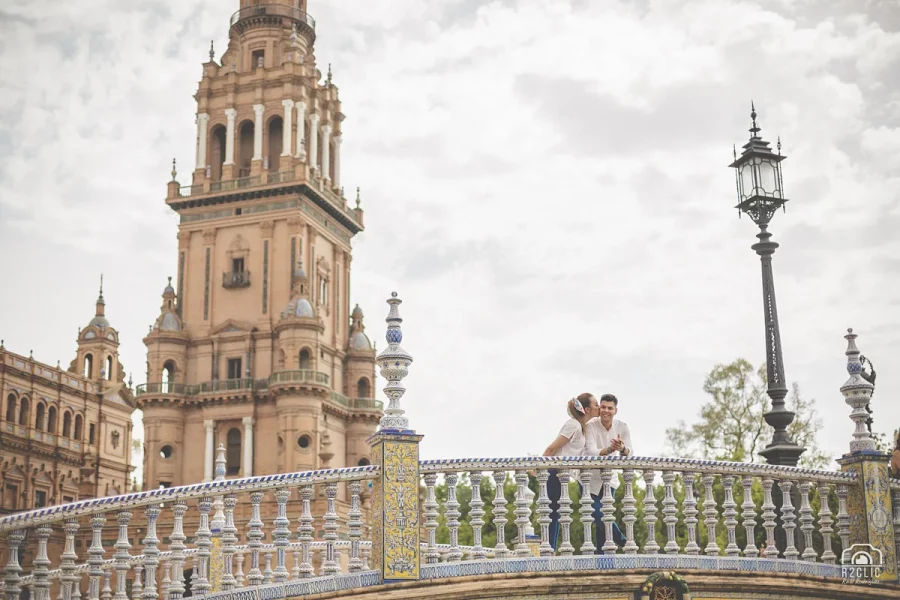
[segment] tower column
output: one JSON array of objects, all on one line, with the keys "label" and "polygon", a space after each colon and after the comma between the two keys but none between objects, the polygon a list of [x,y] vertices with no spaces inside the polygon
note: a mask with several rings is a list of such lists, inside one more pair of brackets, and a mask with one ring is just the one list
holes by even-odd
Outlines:
[{"label": "tower column", "polygon": [[212,481],[213,477],[214,451],[214,434],[215,420],[204,420],[204,424],[206,436],[205,443],[204,472],[204,482]]},{"label": "tower column", "polygon": [[295,157],[301,160],[305,160],[305,149],[303,148],[303,144],[305,137],[305,127],[306,111],[307,105],[303,100],[296,103],[297,115],[297,135],[296,152]]},{"label": "tower column", "polygon": [[254,148],[252,161],[262,160],[263,144],[263,128],[265,107],[261,104],[254,104],[253,109],[255,114],[254,131]]},{"label": "tower column", "polygon": [[322,127],[322,177],[327,180],[331,180],[330,171],[330,137],[332,129],[331,125],[329,124]]},{"label": "tower column", "polygon": [[289,99],[281,100],[284,108],[283,131],[283,148],[281,156],[287,157],[291,157],[292,135],[293,125],[292,121],[294,101]]},{"label": "tower column", "polygon": [[342,141],[342,136],[337,134],[334,138],[334,167],[333,188],[340,190],[340,149]]},{"label": "tower column", "polygon": [[253,474],[253,429],[254,421],[253,417],[245,417],[241,420],[244,426],[243,466],[243,477],[251,477]]},{"label": "tower column", "polygon": [[209,113],[199,113],[196,120],[197,126],[197,137],[196,160],[195,169],[205,169],[206,163],[208,125],[209,117]]},{"label": "tower column", "polygon": [[235,120],[237,112],[235,108],[225,109],[226,120],[226,136],[225,159],[223,164],[229,166],[234,164],[234,152],[235,130]]},{"label": "tower column", "polygon": [[313,113],[309,116],[310,122],[310,142],[308,162],[312,170],[316,170],[318,162],[318,130],[319,114]]}]

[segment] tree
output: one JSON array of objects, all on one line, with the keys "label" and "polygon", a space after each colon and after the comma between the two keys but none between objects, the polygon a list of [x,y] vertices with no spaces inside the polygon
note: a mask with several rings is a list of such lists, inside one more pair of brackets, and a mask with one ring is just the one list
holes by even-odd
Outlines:
[{"label": "tree", "polygon": [[[706,377],[703,388],[711,400],[701,407],[699,420],[689,426],[682,420],[674,427],[666,430],[667,442],[675,456],[741,462],[762,461],[758,452],[764,448],[770,436],[771,427],[764,421],[764,414],[771,408],[766,389],[766,371],[764,365],[755,370],[747,360],[739,358],[729,364],[715,366]],[[817,414],[814,399],[806,400],[801,396],[798,385],[794,382],[788,402],[789,409],[795,412],[795,419],[788,428],[793,440],[808,449],[800,458],[800,466],[820,469],[830,462],[828,455],[821,451],[816,444],[815,434],[823,425]]]}]

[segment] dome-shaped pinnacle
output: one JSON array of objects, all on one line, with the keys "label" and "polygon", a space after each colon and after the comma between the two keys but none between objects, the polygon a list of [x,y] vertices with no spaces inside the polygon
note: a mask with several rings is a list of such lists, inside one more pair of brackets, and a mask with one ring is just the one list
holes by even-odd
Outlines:
[{"label": "dome-shaped pinnacle", "polygon": [[287,307],[282,314],[283,317],[300,317],[311,318],[315,317],[315,311],[308,298],[308,277],[304,268],[302,258],[298,260],[296,268],[292,276],[292,295]]},{"label": "dome-shaped pinnacle", "polygon": [[172,285],[172,278],[173,277],[169,276],[167,277],[168,281],[167,285],[164,290],[164,296],[169,294],[174,295],[175,291]]}]

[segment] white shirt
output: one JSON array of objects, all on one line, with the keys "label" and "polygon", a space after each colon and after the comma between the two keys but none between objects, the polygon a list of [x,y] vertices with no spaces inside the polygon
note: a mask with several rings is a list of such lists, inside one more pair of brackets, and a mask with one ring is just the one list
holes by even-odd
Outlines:
[{"label": "white shirt", "polygon": [[[592,456],[600,455],[600,450],[609,448],[613,439],[620,436],[628,450],[628,455],[634,455],[634,450],[628,425],[622,421],[613,418],[611,426],[608,430],[602,424],[600,418],[593,418],[586,425],[587,436],[584,454]],[[602,481],[601,477],[602,471],[593,469],[590,487],[591,495],[602,496]],[[618,471],[614,471],[611,483],[611,488],[616,489],[618,485]],[[618,450],[608,455],[622,455]]]},{"label": "white shirt", "polygon": [[561,457],[580,456],[585,452],[586,440],[581,424],[575,418],[571,418],[564,423],[558,434],[570,440],[560,448],[556,455]]}]

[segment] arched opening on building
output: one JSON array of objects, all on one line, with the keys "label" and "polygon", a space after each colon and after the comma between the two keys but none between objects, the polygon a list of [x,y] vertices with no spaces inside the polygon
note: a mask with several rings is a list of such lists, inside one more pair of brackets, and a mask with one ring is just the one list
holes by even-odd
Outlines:
[{"label": "arched opening on building", "polygon": [[43,402],[38,402],[36,406],[35,424],[34,425],[35,429],[40,430],[44,430],[45,424],[45,406]]},{"label": "arched opening on building", "polygon": [[227,433],[226,456],[226,475],[236,475],[240,472],[241,454],[241,431],[237,428],[232,428]]},{"label": "arched opening on building", "polygon": [[277,369],[280,371],[285,369],[286,356],[283,349],[279,349],[276,360]]},{"label": "arched opening on building", "polygon": [[254,123],[249,120],[245,120],[240,124],[239,129],[236,163],[238,166],[238,177],[246,177],[250,175],[251,161],[253,156],[254,142]]},{"label": "arched opening on building", "polygon": [[334,142],[333,136],[329,138],[330,152],[329,179],[334,183],[335,171],[335,158],[337,145]]},{"label": "arched opening on building", "polygon": [[83,418],[80,414],[75,416],[74,435],[74,439],[81,441],[83,434]]},{"label": "arched opening on building", "polygon": [[26,396],[20,399],[19,426],[28,426],[29,422],[30,410],[30,405],[29,400]]},{"label": "arched opening on building", "polygon": [[173,390],[172,386],[175,382],[175,366],[174,362],[170,360],[164,364],[162,372],[162,393],[171,393]]},{"label": "arched opening on building", "polygon": [[113,380],[113,360],[111,355],[107,357],[106,364],[106,378],[109,382]]},{"label": "arched opening on building", "polygon": [[370,386],[369,382],[367,378],[363,377],[364,378],[360,378],[357,384],[357,398],[370,398]]},{"label": "arched opening on building", "polygon": [[7,400],[6,420],[15,424],[16,418],[17,400],[15,394],[9,394]]},{"label": "arched opening on building", "polygon": [[360,458],[358,462],[358,466],[367,466],[371,464],[369,459],[365,457],[361,458]]},{"label": "arched opening on building", "polygon": [[84,356],[83,372],[83,376],[87,378],[92,378],[93,374],[93,355],[89,353]]},{"label": "arched opening on building", "polygon": [[68,411],[64,412],[63,421],[62,433],[63,437],[70,438],[71,436],[72,414]]},{"label": "arched opening on building", "polygon": [[302,349],[299,354],[299,370],[311,370],[311,360],[310,353],[308,349]]},{"label": "arched opening on building", "polygon": [[283,120],[281,116],[276,116],[269,120],[268,129],[268,170],[273,173],[280,171],[280,157],[283,147]]},{"label": "arched opening on building", "polygon": [[48,432],[55,435],[57,432],[57,410],[55,406],[50,406],[48,410],[47,429]]},{"label": "arched opening on building", "polygon": [[226,127],[220,124],[215,126],[210,133],[209,163],[210,167],[210,179],[213,181],[220,181],[222,177],[223,165],[225,159],[226,141]]},{"label": "arched opening on building", "polygon": [[316,165],[319,175],[323,174],[322,168],[323,154],[323,137],[320,131],[317,131],[313,134],[317,136],[317,148]]}]

